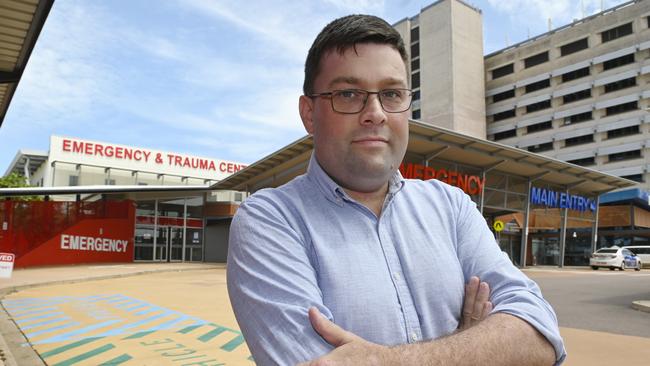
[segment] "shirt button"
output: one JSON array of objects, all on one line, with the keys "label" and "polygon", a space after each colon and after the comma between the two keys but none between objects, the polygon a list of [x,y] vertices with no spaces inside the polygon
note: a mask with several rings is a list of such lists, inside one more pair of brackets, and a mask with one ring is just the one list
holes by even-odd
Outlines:
[{"label": "shirt button", "polygon": [[394,276],[395,280],[398,280],[399,281],[401,277],[399,272],[394,272]]},{"label": "shirt button", "polygon": [[413,341],[417,341],[418,339],[418,337],[416,333],[414,331],[411,335],[412,342]]}]

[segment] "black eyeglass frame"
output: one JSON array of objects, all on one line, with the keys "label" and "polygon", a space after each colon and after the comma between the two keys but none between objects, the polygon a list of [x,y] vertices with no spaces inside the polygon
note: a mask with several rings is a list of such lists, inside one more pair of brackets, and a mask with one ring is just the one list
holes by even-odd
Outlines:
[{"label": "black eyeglass frame", "polygon": [[[306,96],[311,98],[322,97],[329,97],[332,109],[333,110],[338,113],[345,114],[356,114],[361,112],[366,106],[370,95],[376,94],[378,98],[380,104],[383,110],[387,113],[402,113],[410,109],[412,105],[413,99],[413,93],[412,89],[402,88],[387,88],[374,92],[362,89],[343,89],[333,90],[329,92],[318,93],[314,93]],[[344,91],[358,92],[362,92],[366,94],[363,103],[358,111],[354,112],[342,112],[338,110],[334,107],[334,101],[333,94],[340,92],[346,92]],[[390,111],[385,108],[382,99],[381,94],[387,91],[407,91],[408,93],[409,102],[405,109],[398,111]]]}]

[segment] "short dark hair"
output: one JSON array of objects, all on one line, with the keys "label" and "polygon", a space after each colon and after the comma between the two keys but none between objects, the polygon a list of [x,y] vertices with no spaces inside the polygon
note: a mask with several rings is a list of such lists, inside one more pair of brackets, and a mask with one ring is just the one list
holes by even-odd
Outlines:
[{"label": "short dark hair", "polygon": [[324,54],[330,51],[335,50],[341,54],[350,48],[355,49],[356,44],[365,43],[373,43],[390,45],[398,51],[406,65],[408,57],[402,37],[393,27],[384,20],[378,17],[370,15],[350,15],[336,19],[323,28],[314,41],[308,53],[305,65],[305,77],[302,91],[306,95],[314,94],[314,82],[319,72],[320,61]]}]

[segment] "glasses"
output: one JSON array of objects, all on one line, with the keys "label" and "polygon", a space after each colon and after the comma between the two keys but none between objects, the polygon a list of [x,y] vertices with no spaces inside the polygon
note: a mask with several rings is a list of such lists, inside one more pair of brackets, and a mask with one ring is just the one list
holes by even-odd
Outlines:
[{"label": "glasses", "polygon": [[355,114],[361,112],[365,107],[370,95],[377,94],[381,106],[384,111],[390,113],[398,113],[406,111],[410,108],[412,100],[412,91],[409,89],[385,89],[375,92],[359,89],[346,89],[342,90],[334,90],[330,92],[318,93],[307,95],[311,98],[322,97],[330,97],[332,108],[335,112],[346,114]]}]

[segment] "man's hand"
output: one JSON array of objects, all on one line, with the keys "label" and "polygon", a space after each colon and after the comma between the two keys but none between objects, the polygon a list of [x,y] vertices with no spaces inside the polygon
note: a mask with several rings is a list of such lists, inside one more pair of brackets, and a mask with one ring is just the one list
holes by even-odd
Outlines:
[{"label": "man's hand", "polygon": [[315,331],[323,337],[323,339],[336,348],[329,353],[319,358],[299,365],[300,366],[332,366],[357,365],[361,366],[366,365],[376,365],[387,364],[388,348],[374,343],[369,342],[358,336],[339,327],[324,316],[315,308],[315,307],[309,308],[309,319]]},{"label": "man's hand", "polygon": [[492,310],[493,306],[489,300],[490,290],[489,285],[485,282],[481,282],[479,278],[475,276],[472,276],[468,284],[465,285],[465,295],[460,324],[458,330],[460,331],[464,331],[477,324],[488,316]]}]

